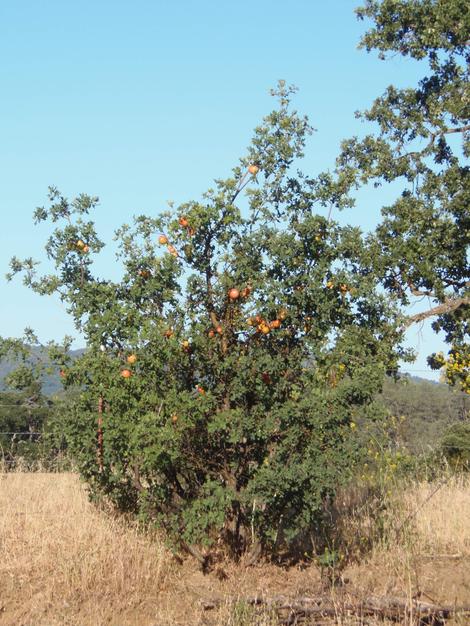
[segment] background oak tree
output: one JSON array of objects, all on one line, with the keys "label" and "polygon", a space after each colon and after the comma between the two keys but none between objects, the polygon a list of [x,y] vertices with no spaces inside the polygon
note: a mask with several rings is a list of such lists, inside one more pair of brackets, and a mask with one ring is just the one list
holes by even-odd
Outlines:
[{"label": "background oak tree", "polygon": [[361,46],[368,51],[377,50],[381,60],[399,54],[421,62],[426,73],[416,86],[400,89],[390,85],[373,103],[370,109],[357,115],[377,130],[361,139],[353,138],[343,142],[337,164],[335,180],[343,185],[341,200],[345,203],[353,190],[366,184],[402,186],[394,203],[382,209],[382,221],[368,240],[374,262],[372,270],[388,292],[406,311],[409,305],[419,300],[424,302],[423,310],[404,319],[404,327],[430,319],[435,332],[442,331],[449,346],[449,355],[431,355],[429,362],[435,368],[445,367],[447,381],[470,393],[470,350],[468,342],[470,299],[470,270],[468,253],[470,240],[470,172],[468,159],[470,152],[470,88],[469,75],[470,53],[470,6],[463,0],[368,0],[357,12],[359,18],[372,20],[372,26],[362,38]]}]

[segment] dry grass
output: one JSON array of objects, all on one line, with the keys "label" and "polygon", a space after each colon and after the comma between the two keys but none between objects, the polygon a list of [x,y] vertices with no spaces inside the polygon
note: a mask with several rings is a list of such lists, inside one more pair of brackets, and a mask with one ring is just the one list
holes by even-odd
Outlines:
[{"label": "dry grass", "polygon": [[[9,473],[0,475],[0,624],[29,626],[84,625],[147,626],[201,624],[244,626],[249,624],[272,625],[276,623],[272,615],[255,616],[252,608],[240,601],[232,605],[227,599],[218,610],[204,614],[198,603],[202,597],[242,598],[257,593],[272,595],[281,593],[289,595],[318,593],[322,586],[317,566],[285,569],[265,564],[249,570],[223,563],[228,579],[220,581],[214,575],[204,576],[192,560],[178,566],[157,538],[143,534],[131,525],[97,510],[88,501],[84,487],[74,474]],[[382,520],[388,530],[385,540],[374,542],[368,558],[342,572],[346,590],[358,594],[392,594],[410,598],[417,594],[441,603],[468,603],[470,596],[470,485],[464,479],[452,478],[427,500],[436,486],[417,485],[398,495],[391,496],[387,512]],[[351,529],[369,531],[377,521],[362,511],[360,519],[350,518]]]},{"label": "dry grass", "polygon": [[[387,531],[382,539],[374,544],[370,553],[364,561],[347,569],[344,575],[349,577],[352,584],[364,594],[393,595],[410,598],[420,598],[440,604],[455,605],[470,605],[470,480],[465,477],[454,476],[434,484],[416,484],[390,495],[387,512],[381,517]],[[456,618],[447,624],[468,624],[468,618]],[[373,519],[360,522],[369,528],[373,525]]]},{"label": "dry grass", "polygon": [[9,473],[0,475],[0,545],[2,557],[0,563],[0,603],[3,607],[5,624],[104,624],[114,617],[116,624],[127,623],[126,613],[130,611],[145,616],[150,606],[153,613],[158,594],[170,566],[170,560],[161,543],[142,536],[134,529],[97,511],[88,501],[83,487],[74,474]]},{"label": "dry grass", "polygon": [[[419,547],[422,553],[436,554],[457,554],[470,557],[470,481],[463,477],[451,477],[437,492],[433,493],[439,485],[425,484],[417,485],[405,494],[405,507],[409,514],[418,508],[419,512],[413,519]],[[420,502],[424,504],[420,508]]]}]

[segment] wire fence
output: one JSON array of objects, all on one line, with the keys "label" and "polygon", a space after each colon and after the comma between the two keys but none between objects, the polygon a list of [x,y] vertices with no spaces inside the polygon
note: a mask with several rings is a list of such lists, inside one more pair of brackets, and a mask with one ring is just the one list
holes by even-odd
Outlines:
[{"label": "wire fence", "polygon": [[0,431],[0,467],[0,474],[8,473],[16,470],[30,472],[44,471],[51,472],[62,471],[69,468],[71,462],[62,446],[51,446],[46,433],[37,431],[23,431]]},{"label": "wire fence", "polygon": [[0,431],[0,435],[22,435],[41,436],[44,434],[41,432],[21,431],[13,432],[12,430],[11,432],[7,431]]}]

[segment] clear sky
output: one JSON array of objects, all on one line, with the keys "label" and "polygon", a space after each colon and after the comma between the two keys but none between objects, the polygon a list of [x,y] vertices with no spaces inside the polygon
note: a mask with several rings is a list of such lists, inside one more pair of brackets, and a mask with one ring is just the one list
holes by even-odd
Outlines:
[{"label": "clear sky", "polygon": [[[214,178],[227,176],[249,142],[252,130],[273,105],[268,91],[281,78],[300,87],[294,105],[309,117],[317,131],[310,140],[303,169],[312,175],[333,166],[341,139],[367,130],[354,117],[354,111],[365,108],[391,83],[401,86],[413,85],[424,70],[417,63],[396,57],[384,63],[356,47],[367,24],[357,21],[354,11],[360,0],[268,0],[228,2],[221,0],[180,0],[173,2],[158,0],[83,0],[74,3],[61,0],[7,0],[0,3],[0,250],[0,336],[19,336],[27,325],[35,328],[43,341],[75,332],[60,302],[32,294],[17,281],[8,284],[4,278],[11,255],[41,257],[47,227],[35,227],[31,219],[34,208],[46,203],[47,186],[54,185],[69,196],[84,192],[101,197],[96,222],[102,239],[110,240],[114,229],[137,213],[155,214],[166,208],[166,200],[182,201],[198,198]],[[381,190],[362,194],[357,208],[341,215],[341,220],[361,225],[367,231],[379,218],[380,206],[393,196]],[[426,326],[409,330],[408,341],[421,353],[417,362],[405,368],[434,379],[437,374],[426,370],[425,355],[443,345]],[[111,276],[115,269],[109,254],[107,270]]]}]

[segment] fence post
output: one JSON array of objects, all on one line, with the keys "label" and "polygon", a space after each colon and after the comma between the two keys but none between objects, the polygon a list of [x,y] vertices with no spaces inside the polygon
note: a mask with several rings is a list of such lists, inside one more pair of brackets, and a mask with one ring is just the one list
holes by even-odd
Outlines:
[{"label": "fence post", "polygon": [[103,470],[103,432],[102,427],[103,421],[102,417],[103,413],[103,398],[101,395],[98,400],[98,429],[97,433],[98,437],[98,448],[97,452],[98,460],[99,471],[102,472]]}]

